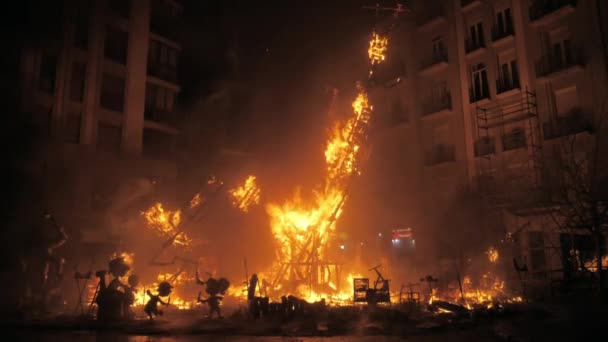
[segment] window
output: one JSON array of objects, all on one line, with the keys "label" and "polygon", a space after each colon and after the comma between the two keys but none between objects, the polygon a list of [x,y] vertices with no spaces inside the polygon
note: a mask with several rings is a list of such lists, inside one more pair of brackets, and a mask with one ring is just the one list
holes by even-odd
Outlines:
[{"label": "window", "polygon": [[174,108],[174,101],[175,95],[173,90],[147,83],[146,89],[145,118],[151,120],[163,120],[163,114],[172,113]]},{"label": "window", "polygon": [[433,60],[438,61],[444,60],[446,56],[445,48],[444,43],[442,37],[435,37],[432,42],[432,46]]},{"label": "window", "polygon": [[554,96],[556,109],[556,113],[558,117],[565,117],[570,115],[574,109],[578,107],[579,104],[577,90],[576,86],[573,86],[555,91]]},{"label": "window", "polygon": [[155,65],[168,66],[172,68],[175,68],[177,64],[177,50],[174,49],[155,40],[151,40],[149,46],[148,57],[149,63]]},{"label": "window", "polygon": [[39,89],[50,94],[54,93],[56,74],[57,60],[57,56],[53,55],[43,55],[40,65],[39,85]]},{"label": "window", "polygon": [[553,63],[557,66],[570,65],[572,61],[572,53],[570,41],[569,39],[565,39],[558,42],[552,44],[552,49]]},{"label": "window", "polygon": [[483,47],[485,46],[485,42],[482,22],[478,22],[477,24],[470,26],[469,33],[470,31],[470,36],[471,48],[476,48]]},{"label": "window", "polygon": [[545,251],[544,236],[542,232],[528,232],[528,244],[530,255],[530,259],[531,267],[532,271],[537,271],[544,270],[546,264]]},{"label": "window", "polygon": [[470,94],[470,102],[474,102],[478,101],[482,99],[489,98],[489,88],[488,84],[487,71],[485,65],[481,63],[474,66],[472,70],[472,86]]},{"label": "window", "polygon": [[124,18],[129,18],[130,14],[130,10],[131,2],[130,0],[108,0],[108,7],[110,11]]},{"label": "window", "polygon": [[105,52],[104,50],[105,57],[121,64],[126,64],[128,44],[128,33],[126,32],[110,28],[108,28],[106,33],[105,46]]},{"label": "window", "polygon": [[85,81],[86,75],[86,65],[75,61],[72,65],[71,77],[70,88],[70,99],[76,101],[82,102],[84,94]]},{"label": "window", "polygon": [[119,112],[123,112],[124,102],[125,82],[123,78],[104,73],[103,76],[101,93],[100,100],[101,107],[111,110]]},{"label": "window", "polygon": [[510,8],[506,8],[496,14],[497,23],[497,29],[499,34],[502,33],[503,35],[507,33],[512,33],[513,31],[512,21],[511,10]]},{"label": "window", "polygon": [[177,78],[177,50],[159,42],[154,40],[150,40],[148,55],[148,74],[166,80],[174,82]]},{"label": "window", "polygon": [[517,62],[516,60],[505,60],[500,63],[499,77],[497,83],[497,93],[501,93],[512,89],[519,88],[519,78]]}]

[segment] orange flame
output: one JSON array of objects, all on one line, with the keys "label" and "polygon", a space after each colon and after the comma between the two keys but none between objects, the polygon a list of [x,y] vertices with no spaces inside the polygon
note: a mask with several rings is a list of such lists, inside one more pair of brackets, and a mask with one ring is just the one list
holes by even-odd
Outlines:
[{"label": "orange flame", "polygon": [[250,206],[254,205],[259,204],[261,191],[256,182],[256,177],[252,175],[249,175],[243,184],[229,191],[233,198],[233,205],[238,208],[244,212],[248,212]]},{"label": "orange flame", "polygon": [[379,35],[376,31],[372,33],[372,38],[369,43],[368,55],[372,65],[380,63],[384,61],[386,57],[386,54],[388,46],[388,37]]},{"label": "orange flame", "polygon": [[175,211],[165,210],[160,202],[156,204],[143,213],[145,217],[149,227],[155,229],[161,237],[175,237],[173,240],[173,245],[186,247],[190,245],[191,239],[183,232],[179,233],[178,227],[181,221],[181,211],[179,210]]},{"label": "orange flame", "polygon": [[[335,284],[339,279],[329,279],[329,272],[324,272],[320,265],[328,262],[328,252],[336,227],[336,221],[340,217],[344,203],[347,197],[347,186],[351,176],[360,174],[360,155],[362,147],[367,138],[366,134],[372,109],[366,91],[358,84],[358,94],[352,104],[353,113],[345,122],[338,122],[334,124],[324,152],[326,163],[326,175],[323,190],[313,192],[314,200],[311,204],[304,203],[298,189],[291,199],[280,205],[271,203],[266,206],[266,210],[269,215],[273,235],[278,245],[277,252],[277,263],[275,267],[274,282],[275,290],[282,288],[284,284],[296,285],[295,294],[313,302],[321,298],[332,298],[338,301],[352,296],[352,278],[339,283],[346,285],[345,289],[337,289]],[[371,66],[384,61],[389,39],[373,32],[368,52]],[[326,287],[327,291],[319,292],[313,288],[301,285],[312,280],[321,289]],[[328,291],[334,293],[329,297]]]}]

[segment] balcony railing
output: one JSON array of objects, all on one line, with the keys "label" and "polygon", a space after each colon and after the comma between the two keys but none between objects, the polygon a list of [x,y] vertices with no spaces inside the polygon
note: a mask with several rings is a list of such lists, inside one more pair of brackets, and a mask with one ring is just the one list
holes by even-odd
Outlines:
[{"label": "balcony railing", "polygon": [[544,140],[548,140],[575,134],[588,131],[592,131],[593,125],[591,115],[581,113],[580,111],[573,111],[571,114],[565,117],[560,117],[555,120],[543,123]]},{"label": "balcony railing", "polygon": [[577,0],[535,0],[529,8],[530,21],[538,20],[539,19],[566,6],[576,6]]},{"label": "balcony railing", "polygon": [[495,141],[494,137],[486,137],[480,139],[476,141],[474,146],[475,152],[475,156],[478,157],[490,155],[495,153]]},{"label": "balcony railing", "polygon": [[503,26],[498,26],[497,24],[493,25],[491,32],[491,38],[493,42],[495,42],[503,38],[510,36],[515,35],[515,33],[513,27],[511,23],[508,24]]},{"label": "balcony railing", "polygon": [[177,80],[177,69],[173,67],[167,65],[155,64],[148,64],[148,75],[160,78],[160,79],[175,83]]},{"label": "balcony railing", "polygon": [[435,165],[443,163],[455,161],[455,149],[454,145],[440,144],[434,146],[429,150],[426,151],[425,156],[425,165],[428,166]]},{"label": "balcony railing", "polygon": [[519,79],[509,79],[499,78],[496,82],[496,90],[497,94],[500,94],[508,91],[514,89],[518,89],[520,88],[520,84]]},{"label": "balcony railing", "polygon": [[466,39],[465,42],[465,51],[467,54],[482,48],[486,48],[485,41],[482,39],[473,40],[469,39]]},{"label": "balcony railing", "polygon": [[569,68],[575,66],[584,66],[584,62],[585,64],[583,49],[579,47],[577,48],[569,47],[571,48],[565,48],[563,52],[557,53],[548,53],[542,56],[540,60],[536,64],[536,73],[537,77],[543,77]]},{"label": "balcony railing", "polygon": [[447,63],[448,62],[448,58],[447,49],[443,48],[430,56],[429,57],[422,60],[420,64],[420,69],[423,70],[428,68],[432,66],[443,62]]},{"label": "balcony railing", "polygon": [[485,89],[477,93],[472,89],[474,88],[469,88],[469,103],[474,103],[480,101],[484,99],[488,99],[490,98],[489,89]]},{"label": "balcony railing", "polygon": [[452,106],[451,101],[451,97],[450,93],[446,93],[445,95],[440,98],[436,99],[432,99],[422,104],[422,116],[427,116],[439,112],[443,110],[451,109]]},{"label": "balcony railing", "polygon": [[157,109],[151,106],[146,106],[144,113],[144,118],[147,120],[153,121],[161,123],[171,124],[175,123],[175,114],[166,110]]}]

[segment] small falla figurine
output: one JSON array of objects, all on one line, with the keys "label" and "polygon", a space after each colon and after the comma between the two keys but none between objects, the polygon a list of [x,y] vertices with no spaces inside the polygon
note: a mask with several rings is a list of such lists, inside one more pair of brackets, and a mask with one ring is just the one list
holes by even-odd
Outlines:
[{"label": "small falla figurine", "polygon": [[144,308],[145,313],[149,316],[150,320],[152,320],[154,316],[163,316],[163,311],[158,309],[157,305],[159,303],[166,306],[170,304],[164,301],[159,297],[165,297],[171,294],[173,286],[168,282],[164,281],[159,284],[157,289],[158,295],[154,295],[147,289],[147,294],[150,298],[146,304]]}]

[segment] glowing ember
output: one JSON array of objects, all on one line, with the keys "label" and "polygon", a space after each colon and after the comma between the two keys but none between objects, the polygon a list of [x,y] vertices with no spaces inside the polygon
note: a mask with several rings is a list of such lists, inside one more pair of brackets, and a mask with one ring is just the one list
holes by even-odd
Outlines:
[{"label": "glowing ember", "polygon": [[495,263],[498,261],[499,257],[499,253],[497,249],[493,247],[490,247],[488,251],[485,253],[488,255],[488,259],[491,263]]},{"label": "glowing ember", "polygon": [[230,190],[230,194],[232,195],[233,199],[233,205],[238,208],[244,212],[248,212],[250,206],[254,205],[259,204],[260,198],[260,190],[256,183],[256,177],[252,175],[249,175],[243,184],[234,189]]},{"label": "glowing ember", "polygon": [[165,210],[160,202],[156,204],[143,213],[147,221],[149,227],[154,228],[161,237],[173,238],[172,245],[181,246],[189,246],[191,241],[189,237],[184,233],[179,231],[177,227],[178,227],[181,221],[181,214],[180,210],[174,211]]},{"label": "glowing ember", "polygon": [[190,204],[190,208],[193,209],[197,207],[201,204],[201,195],[202,194],[198,193],[191,199]]}]

